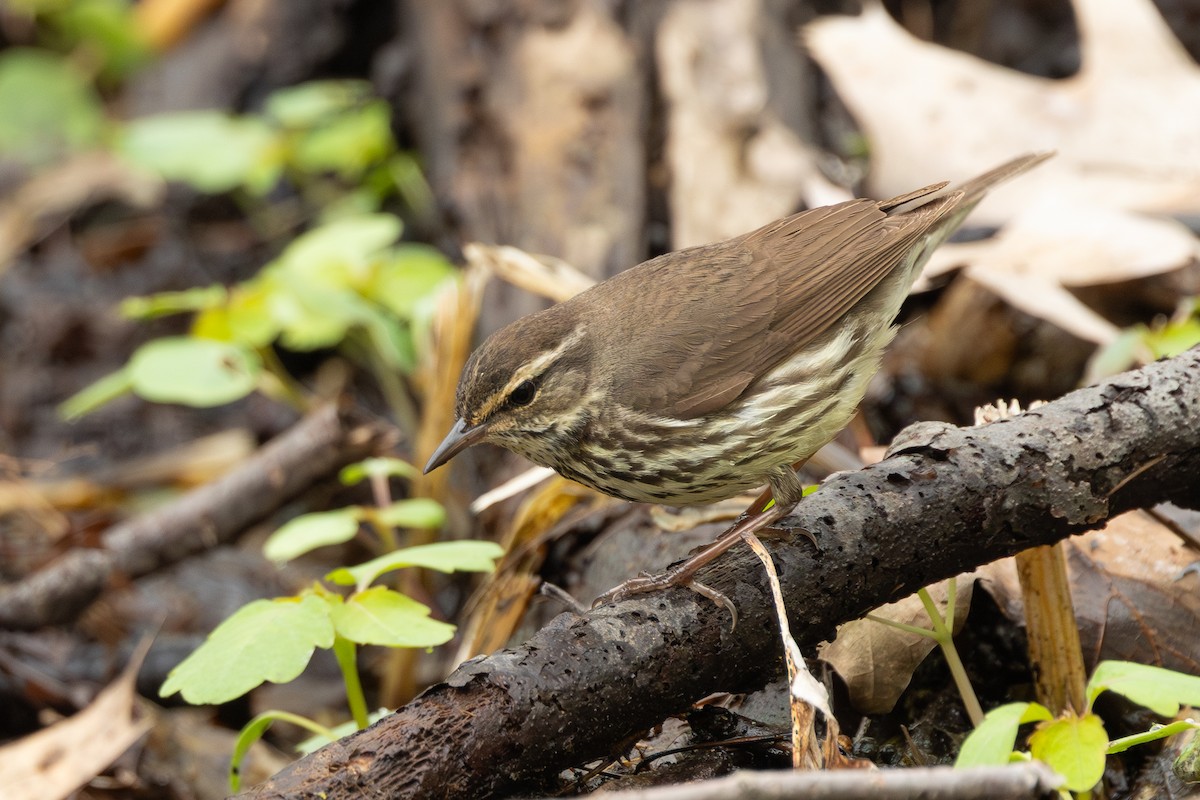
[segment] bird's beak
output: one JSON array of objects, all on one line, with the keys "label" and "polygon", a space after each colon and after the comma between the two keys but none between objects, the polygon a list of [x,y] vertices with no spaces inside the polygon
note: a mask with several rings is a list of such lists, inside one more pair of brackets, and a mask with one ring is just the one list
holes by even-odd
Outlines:
[{"label": "bird's beak", "polygon": [[436,449],[424,469],[424,475],[444,464],[461,451],[481,441],[487,432],[486,422],[469,428],[463,420],[459,419]]}]

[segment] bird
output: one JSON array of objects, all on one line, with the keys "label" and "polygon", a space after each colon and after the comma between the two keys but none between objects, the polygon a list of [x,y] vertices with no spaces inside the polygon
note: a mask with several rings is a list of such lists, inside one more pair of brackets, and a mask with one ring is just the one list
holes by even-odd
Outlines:
[{"label": "bird", "polygon": [[635,577],[599,597],[597,605],[676,585],[688,586],[735,611],[725,596],[695,580],[696,572],[750,534],[776,524],[794,509],[804,494],[796,470],[850,421],[893,335],[900,307],[931,253],[961,225],[990,188],[1029,170],[1053,155],[1046,152],[1019,156],[950,190],[944,181],[886,200],[861,198],[805,210],[730,239],[666,253],[624,271],[550,308],[526,315],[492,334],[467,359],[456,390],[454,424],[423,469],[428,474],[471,445],[496,444],[593,489],[629,501],[680,506],[715,502],[764,485],[767,489],[719,539],[661,574]]}]

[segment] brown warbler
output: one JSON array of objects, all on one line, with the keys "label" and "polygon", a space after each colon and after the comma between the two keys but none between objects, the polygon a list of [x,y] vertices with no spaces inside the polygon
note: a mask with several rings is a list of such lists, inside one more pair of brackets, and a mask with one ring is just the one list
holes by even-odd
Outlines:
[{"label": "brown warbler", "polygon": [[661,255],[619,274],[551,308],[523,317],[490,336],[467,361],[457,389],[457,421],[424,468],[432,471],[469,446],[483,442],[499,445],[594,489],[626,500],[676,505],[713,502],[765,484],[770,488],[720,539],[660,576],[634,578],[600,598],[605,601],[681,583],[728,605],[724,596],[693,581],[696,572],[746,535],[781,520],[800,501],[803,489],[794,469],[835,436],[851,418],[895,331],[892,323],[929,254],[957,229],[990,187],[1032,168],[1051,154],[1021,156],[950,191],[943,182],[884,201],[857,199],[798,213],[732,239]]}]

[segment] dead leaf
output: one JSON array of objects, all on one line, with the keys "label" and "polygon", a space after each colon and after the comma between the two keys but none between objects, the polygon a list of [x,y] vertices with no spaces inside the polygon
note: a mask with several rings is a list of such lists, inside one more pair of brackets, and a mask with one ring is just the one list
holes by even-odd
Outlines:
[{"label": "dead leaf", "polygon": [[578,505],[608,502],[595,492],[565,478],[555,477],[528,495],[517,511],[501,543],[505,555],[477,594],[468,620],[463,626],[462,643],[456,656],[457,663],[479,654],[491,653],[505,645],[523,619],[530,600],[541,582],[539,575],[549,538],[560,521]]},{"label": "dead leaf", "polygon": [[996,237],[978,242],[945,245],[934,252],[917,288],[928,286],[933,277],[965,264],[965,276],[979,283],[1020,310],[1053,323],[1076,336],[1103,345],[1119,335],[1119,329],[1079,301],[1069,288],[1118,282],[1183,269],[1200,255],[1200,242],[1180,223],[1086,205],[1065,205],[1050,199],[1034,203],[1012,220]]},{"label": "dead leaf", "polygon": [[[897,629],[869,619],[861,619],[839,626],[835,640],[821,649],[820,658],[831,665],[846,683],[852,703],[857,710],[867,714],[880,714],[890,712],[910,682],[916,669],[937,645],[931,638]],[[929,627],[930,620],[919,597],[914,594],[899,601],[880,607],[874,615],[912,626]],[[959,631],[968,614],[974,577],[970,575],[962,575],[957,582],[954,633]],[[944,609],[948,595],[945,583],[932,586],[928,590],[939,609]]]},{"label": "dead leaf", "polygon": [[513,246],[499,246],[475,242],[464,245],[463,254],[468,264],[494,274],[513,285],[558,302],[564,301],[595,284],[595,280],[562,259],[542,254],[532,254]]},{"label": "dead leaf", "polygon": [[22,252],[50,226],[60,224],[61,220],[89,204],[108,199],[119,199],[132,206],[145,208],[157,204],[165,193],[165,183],[136,170],[111,154],[97,152],[77,156],[32,178],[10,194],[8,199],[0,203],[0,275],[6,270],[16,256]]},{"label": "dead leaf", "polygon": [[[1090,668],[1101,659],[1123,659],[1159,665],[1190,674],[1200,674],[1200,575],[1186,569],[1197,561],[1198,554],[1146,512],[1136,511],[1116,517],[1103,529],[1065,542],[1073,599],[1085,657]],[[981,585],[995,598],[1004,615],[1021,625],[1024,619],[1017,576],[1010,558],[980,568]]]},{"label": "dead leaf", "polygon": [[1077,75],[1061,80],[1041,79],[991,64],[966,54],[921,41],[904,31],[878,4],[870,4],[859,17],[823,17],[804,28],[804,39],[871,141],[871,193],[887,197],[936,180],[966,178],[1022,152],[1056,148],[1059,156],[1035,172],[989,195],[978,218],[994,221],[1010,218],[1035,197],[1053,194],[1070,202],[1177,215],[1200,212],[1200,68],[1185,51],[1150,0],[1073,0],[1079,33],[1082,67]]},{"label": "dead leaf", "polygon": [[0,782],[5,800],[54,800],[67,797],[85,785],[137,741],[150,727],[150,720],[137,718],[135,680],[142,661],[139,655],[114,682],[104,689],[86,709],[67,719],[0,748]]},{"label": "dead leaf", "polygon": [[823,17],[804,29],[805,40],[871,140],[871,194],[886,197],[935,180],[965,178],[1023,151],[1055,148],[1057,156],[1030,174],[991,193],[973,217],[976,221],[1009,223],[997,239],[938,249],[927,276],[965,265],[967,276],[1023,312],[1046,320],[1087,341],[1107,345],[1119,329],[1079,301],[1067,288],[1114,283],[1178,269],[1191,264],[1200,250],[1196,238],[1181,224],[1137,216],[1137,211],[1179,215],[1200,211],[1200,71],[1148,0],[1075,0],[1083,68],[1070,79],[1052,80],[1025,75],[910,36],[876,3],[858,17]]}]

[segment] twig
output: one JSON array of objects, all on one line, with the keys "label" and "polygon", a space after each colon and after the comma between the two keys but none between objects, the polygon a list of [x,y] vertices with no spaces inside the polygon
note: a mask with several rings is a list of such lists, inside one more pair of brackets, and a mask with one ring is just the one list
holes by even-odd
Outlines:
[{"label": "twig", "polygon": [[94,600],[116,577],[136,578],[233,539],[251,525],[323,477],[384,447],[388,429],[328,406],[314,412],[261,449],[254,457],[216,481],[194,490],[166,506],[113,526],[103,536],[100,549],[75,548],[41,570],[0,590],[0,628],[24,630],[68,622]]}]

